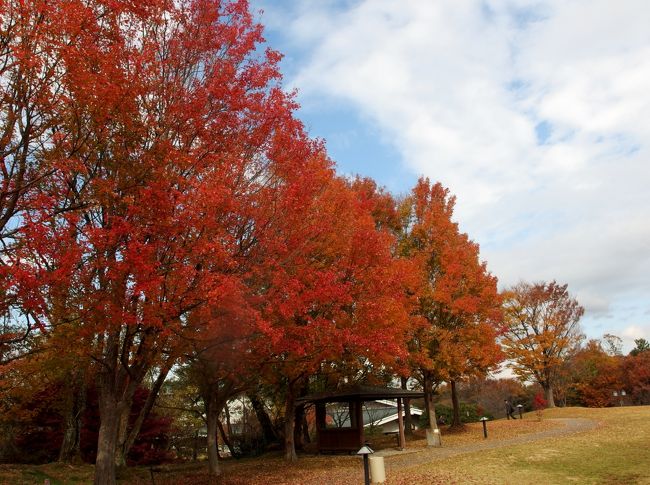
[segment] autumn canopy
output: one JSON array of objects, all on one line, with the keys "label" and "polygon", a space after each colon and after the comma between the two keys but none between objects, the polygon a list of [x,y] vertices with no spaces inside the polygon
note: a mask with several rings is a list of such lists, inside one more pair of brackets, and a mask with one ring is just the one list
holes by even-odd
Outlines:
[{"label": "autumn canopy", "polygon": [[[299,397],[352,382],[391,384],[396,378],[425,390],[429,422],[436,427],[430,394],[442,381],[451,384],[455,424],[460,425],[455,384],[487,375],[504,359],[499,337],[524,378],[533,375],[546,390],[551,389],[565,351],[571,347],[581,309],[558,284],[529,288],[522,284],[502,296],[476,245],[453,220],[454,197],[441,185],[422,178],[407,196],[395,198],[369,179],[338,176],[322,141],[311,139],[295,115],[296,101],[282,87],[278,52],[264,48],[262,33],[245,0],[0,0],[0,151],[2,155],[0,195],[0,311],[3,316],[0,339],[0,425],[14,448],[29,439],[28,424],[47,418],[54,448],[40,451],[45,459],[94,461],[96,484],[115,484],[117,468],[152,459],[161,438],[155,433],[179,417],[162,409],[189,410],[206,428],[209,472],[219,475],[217,433],[228,439],[220,417],[235,396],[246,396],[267,441],[283,441],[287,459],[293,460],[309,425]],[[555,325],[570,325],[563,332],[565,345],[548,355],[553,368],[542,368],[533,350],[518,347],[523,338],[539,347],[554,335],[522,335],[515,330],[532,298],[542,300],[550,293],[553,301],[544,307]]]}]

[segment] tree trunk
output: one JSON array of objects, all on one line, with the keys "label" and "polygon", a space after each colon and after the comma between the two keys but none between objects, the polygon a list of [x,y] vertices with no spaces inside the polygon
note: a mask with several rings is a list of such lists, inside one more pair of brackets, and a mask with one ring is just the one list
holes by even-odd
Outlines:
[{"label": "tree trunk", "polygon": [[304,415],[303,416],[303,422],[302,426],[303,434],[303,443],[311,443],[311,438],[309,432],[309,427],[306,414]]},{"label": "tree trunk", "polygon": [[427,446],[433,446],[437,447],[441,446],[441,439],[439,430],[437,424],[435,412],[435,409],[432,402],[432,383],[430,377],[425,373],[423,373],[423,384],[425,396],[425,407],[429,420],[429,427],[426,431],[427,435]]},{"label": "tree trunk", "polygon": [[547,404],[547,408],[554,408],[556,407],[554,399],[553,389],[551,385],[544,385],[543,388],[545,392]]},{"label": "tree trunk", "polygon": [[288,461],[293,462],[297,461],[297,456],[295,446],[294,435],[295,411],[294,407],[295,403],[295,398],[293,386],[290,382],[288,387],[285,402],[284,436],[285,442],[285,459]]},{"label": "tree trunk", "polygon": [[222,423],[217,419],[217,425],[223,441],[230,451],[232,457],[238,458],[242,455],[234,449],[235,448],[229,436],[224,429]]},{"label": "tree trunk", "polygon": [[72,376],[73,385],[69,395],[69,400],[66,411],[64,435],[59,455],[58,461],[64,463],[81,462],[80,450],[81,422],[82,415],[85,409],[86,399],[86,389],[83,372],[79,372]]},{"label": "tree trunk", "polygon": [[435,409],[432,402],[432,384],[430,379],[425,374],[424,379],[424,386],[425,410],[429,418],[429,426],[431,430],[438,429],[438,427],[435,413]]},{"label": "tree trunk", "polygon": [[120,357],[131,352],[135,334],[125,327],[121,327],[112,332],[100,335],[98,345],[103,348],[100,369],[97,373],[97,383],[99,398],[100,427],[98,438],[94,485],[114,485],[116,479],[115,466],[117,446],[121,420],[128,418],[133,397],[137,388],[142,382],[148,368],[150,356],[149,340],[147,332],[140,335],[133,363],[129,364]]},{"label": "tree trunk", "polygon": [[147,399],[136,420],[124,441],[119,443],[120,449],[118,450],[122,457],[122,461],[125,463],[129,452],[138,436],[144,422],[148,417],[155,403],[156,399],[170,369],[173,362],[169,362],[162,368],[147,397]]},{"label": "tree trunk", "polygon": [[100,411],[100,424],[97,447],[97,453],[95,465],[95,470],[94,485],[115,485],[116,481],[115,464],[115,455],[119,422],[120,411],[117,403],[112,393],[108,390],[100,389],[99,407]]},{"label": "tree trunk", "polygon": [[278,438],[274,429],[270,418],[266,410],[262,401],[256,393],[248,393],[247,396],[250,401],[259,423],[262,429],[265,443],[273,443],[278,441]]},{"label": "tree trunk", "polygon": [[398,427],[398,433],[399,449],[402,450],[405,448],[405,436],[403,414],[403,403],[402,398],[397,398],[397,405]]},{"label": "tree trunk", "polygon": [[131,406],[131,401],[125,406],[123,407],[118,418],[118,425],[116,445],[115,462],[116,468],[118,469],[126,467],[126,454],[123,452],[125,443],[127,439],[128,433],[127,435],[130,414]]},{"label": "tree trunk", "polygon": [[[413,431],[410,403],[410,399],[406,398],[403,399],[404,405],[404,416],[405,434],[412,437]],[[408,391],[407,383],[409,378],[401,377],[401,388]]]},{"label": "tree trunk", "polygon": [[217,399],[216,392],[211,390],[209,397],[206,401],[207,433],[207,448],[209,471],[209,475],[213,476],[217,476],[221,473],[219,465],[217,431],[218,433],[218,417],[220,410],[217,405]]},{"label": "tree trunk", "polygon": [[453,413],[451,426],[456,427],[461,427],[462,425],[460,418],[460,407],[457,392],[455,379],[450,381]]},{"label": "tree trunk", "polygon": [[198,456],[199,434],[198,429],[194,435],[193,443],[192,456],[192,461],[196,463]]},{"label": "tree trunk", "polygon": [[297,450],[303,450],[303,440],[302,442],[303,434],[303,425],[305,414],[305,404],[300,404],[295,407],[294,420],[294,440],[295,446]]},{"label": "tree trunk", "polygon": [[231,419],[228,406],[225,406],[224,412],[226,421],[226,427],[227,433],[229,437],[233,435]]}]

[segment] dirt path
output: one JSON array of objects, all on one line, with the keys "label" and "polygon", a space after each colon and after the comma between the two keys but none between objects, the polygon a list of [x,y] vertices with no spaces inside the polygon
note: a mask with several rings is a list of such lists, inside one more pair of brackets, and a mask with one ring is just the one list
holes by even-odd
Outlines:
[{"label": "dirt path", "polygon": [[563,424],[564,426],[540,432],[523,435],[508,439],[493,441],[487,439],[481,442],[450,448],[429,448],[421,450],[391,453],[378,453],[378,457],[384,454],[387,473],[393,470],[401,470],[462,454],[478,451],[494,449],[531,442],[547,438],[573,434],[580,432],[588,431],[597,427],[598,423],[592,420],[583,418],[562,418],[552,420]]}]

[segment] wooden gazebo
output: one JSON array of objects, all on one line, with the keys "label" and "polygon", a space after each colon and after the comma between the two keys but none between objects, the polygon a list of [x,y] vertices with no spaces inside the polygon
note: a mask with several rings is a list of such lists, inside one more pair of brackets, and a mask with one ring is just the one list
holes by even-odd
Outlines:
[{"label": "wooden gazebo", "polygon": [[[363,403],[367,401],[397,399],[397,413],[399,430],[398,434],[400,450],[405,448],[405,439],[403,413],[403,399],[413,399],[425,397],[423,392],[405,390],[401,389],[366,386],[355,386],[336,392],[315,394],[300,398],[297,402],[308,403],[314,403],[316,412],[316,421],[318,448],[318,452],[356,452],[365,443],[363,415]],[[349,426],[328,427],[326,407],[328,403],[347,403],[349,412]]]}]

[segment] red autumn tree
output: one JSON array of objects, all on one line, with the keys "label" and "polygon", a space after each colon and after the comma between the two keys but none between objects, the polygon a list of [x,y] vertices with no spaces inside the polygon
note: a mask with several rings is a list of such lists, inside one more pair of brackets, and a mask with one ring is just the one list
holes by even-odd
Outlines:
[{"label": "red autumn tree", "polygon": [[590,407],[603,407],[611,404],[613,390],[619,391],[623,388],[621,367],[622,357],[608,354],[603,348],[599,340],[589,340],[586,345],[575,353],[569,360],[570,376],[571,385],[575,391],[580,404]]},{"label": "red autumn tree", "polygon": [[251,352],[260,322],[255,306],[248,300],[250,296],[244,286],[235,286],[217,302],[205,306],[192,313],[188,319],[188,325],[183,334],[187,349],[186,358],[187,362],[183,370],[185,380],[194,384],[198,390],[202,401],[207,429],[207,449],[209,474],[214,476],[221,475],[218,459],[217,434],[220,426],[219,417],[228,400],[248,389],[256,378],[255,375],[260,363],[260,356]]},{"label": "red autumn tree", "polygon": [[306,383],[308,378],[324,367],[342,362],[352,363],[367,360],[376,364],[393,363],[404,353],[403,337],[407,316],[403,302],[402,275],[391,254],[392,237],[388,232],[377,229],[366,201],[343,180],[335,176],[319,163],[313,177],[301,180],[294,188],[297,197],[280,208],[279,215],[272,226],[275,236],[265,241],[265,253],[270,256],[256,270],[253,280],[265,302],[263,314],[268,326],[263,332],[265,336],[260,352],[270,356],[266,375],[285,395],[285,455],[288,460],[296,460],[294,437],[294,405],[298,390]]},{"label": "red autumn tree", "polygon": [[[256,199],[258,187],[271,171],[281,171],[300,179],[305,159],[314,148],[292,115],[293,103],[275,84],[279,77],[276,52],[256,53],[256,46],[261,40],[261,28],[253,23],[246,1],[99,1],[30,3],[34,17],[44,16],[43,29],[65,27],[75,33],[67,36],[59,68],[64,73],[57,87],[65,94],[59,108],[62,112],[34,155],[56,169],[31,197],[16,233],[21,242],[5,261],[12,283],[6,288],[25,314],[36,320],[42,331],[55,332],[64,326],[78,336],[73,350],[93,360],[97,378],[100,418],[95,483],[115,483],[116,446],[125,440],[133,395],[149,369],[160,364],[162,354],[174,348],[191,312],[225,297],[241,276],[233,270],[241,253],[235,232],[252,207],[265,202]],[[26,57],[48,56],[49,51],[25,42]],[[19,3],[4,2],[2,8]]]},{"label": "red autumn tree", "polygon": [[650,349],[644,339],[635,340],[637,344],[636,351],[633,350],[630,354],[623,359],[622,366],[622,377],[623,381],[621,389],[626,391],[633,403],[641,405],[645,405],[650,404]]}]

